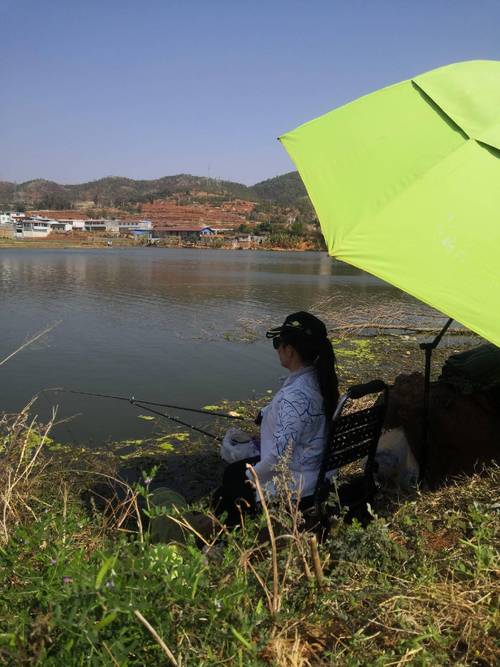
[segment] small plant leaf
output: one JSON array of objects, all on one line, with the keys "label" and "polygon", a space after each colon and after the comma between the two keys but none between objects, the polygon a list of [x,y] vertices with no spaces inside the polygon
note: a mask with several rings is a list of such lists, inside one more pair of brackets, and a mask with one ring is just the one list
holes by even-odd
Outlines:
[{"label": "small plant leaf", "polygon": [[237,640],[249,651],[253,653],[254,653],[254,648],[250,642],[240,633],[233,626],[229,626],[232,633]]},{"label": "small plant leaf", "polygon": [[0,645],[8,645],[14,647],[16,643],[16,635],[13,633],[0,633]]},{"label": "small plant leaf", "polygon": [[118,614],[119,613],[115,610],[106,615],[103,619],[96,624],[95,629],[100,630],[104,628],[113,622],[116,618]]},{"label": "small plant leaf", "polygon": [[95,588],[99,590],[107,573],[114,565],[118,556],[114,555],[106,559],[100,569],[96,577]]}]

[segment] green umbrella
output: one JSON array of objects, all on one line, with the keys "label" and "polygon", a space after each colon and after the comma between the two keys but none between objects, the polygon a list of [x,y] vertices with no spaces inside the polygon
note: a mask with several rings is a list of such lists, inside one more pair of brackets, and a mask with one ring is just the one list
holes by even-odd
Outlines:
[{"label": "green umbrella", "polygon": [[316,211],[331,255],[382,278],[448,315],[495,344],[500,346],[500,61],[471,61],[449,65],[377,91],[317,118],[280,137],[300,173]]}]

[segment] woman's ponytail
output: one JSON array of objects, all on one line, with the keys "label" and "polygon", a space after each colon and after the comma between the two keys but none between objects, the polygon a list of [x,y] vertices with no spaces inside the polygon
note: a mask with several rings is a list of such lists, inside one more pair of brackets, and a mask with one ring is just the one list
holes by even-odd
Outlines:
[{"label": "woman's ponytail", "polygon": [[318,354],[315,364],[320,390],[323,397],[325,413],[328,421],[332,419],[339,397],[338,380],[335,367],[336,360],[332,345],[329,339],[325,337],[321,342],[319,347]]}]

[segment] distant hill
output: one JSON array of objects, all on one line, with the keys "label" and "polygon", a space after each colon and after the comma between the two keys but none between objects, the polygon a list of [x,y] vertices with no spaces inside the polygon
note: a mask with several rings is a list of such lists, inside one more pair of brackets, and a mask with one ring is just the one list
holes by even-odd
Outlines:
[{"label": "distant hill", "polygon": [[0,208],[11,208],[21,204],[42,209],[65,209],[85,203],[100,207],[123,207],[131,204],[151,202],[157,199],[165,199],[175,194],[181,193],[190,194],[200,192],[215,196],[221,201],[237,198],[250,201],[269,200],[289,207],[306,196],[306,191],[297,172],[291,172],[280,176],[266,180],[249,187],[239,183],[184,174],[169,176],[151,180],[136,180],[123,177],[106,177],[98,180],[80,184],[64,185],[42,179],[37,179],[18,184],[7,182],[0,182]]},{"label": "distant hill", "polygon": [[265,180],[254,185],[251,189],[261,199],[274,201],[283,205],[291,205],[296,204],[298,200],[308,196],[304,185],[298,173],[296,171]]}]

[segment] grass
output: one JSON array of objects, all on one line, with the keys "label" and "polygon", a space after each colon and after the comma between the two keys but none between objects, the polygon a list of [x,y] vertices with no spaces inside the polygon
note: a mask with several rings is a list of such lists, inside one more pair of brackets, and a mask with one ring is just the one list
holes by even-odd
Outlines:
[{"label": "grass", "polygon": [[[124,531],[121,519],[88,515],[81,506],[78,492],[89,483],[90,460],[67,460],[67,453],[46,447],[50,424],[42,428],[25,413],[2,420],[0,485],[0,663],[8,665],[270,665],[287,666],[334,665],[488,665],[498,664],[499,619],[499,468],[494,468],[433,493],[402,498],[386,494],[373,510],[378,514],[366,528],[337,521],[324,542],[316,546],[312,535],[300,529],[301,518],[285,498],[257,521],[230,535],[222,530],[223,548],[206,536],[207,546],[202,550],[191,530],[181,543],[153,543],[146,529],[137,535]],[[109,461],[91,474],[113,472]],[[262,540],[271,531],[273,540]]]}]

